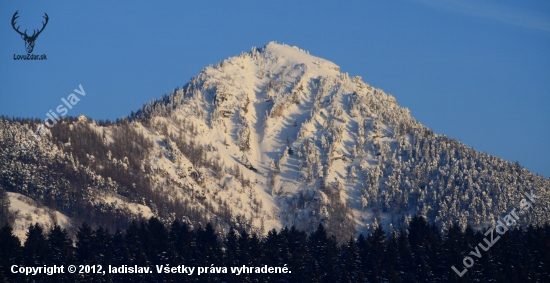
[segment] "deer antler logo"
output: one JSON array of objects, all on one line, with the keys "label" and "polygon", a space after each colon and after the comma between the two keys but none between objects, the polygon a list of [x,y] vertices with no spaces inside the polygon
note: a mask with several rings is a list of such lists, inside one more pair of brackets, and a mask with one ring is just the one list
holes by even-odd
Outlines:
[{"label": "deer antler logo", "polygon": [[25,42],[25,46],[28,54],[32,53],[32,52],[34,48],[35,41],[40,33],[43,31],[47,24],[49,19],[48,14],[44,13],[45,22],[41,22],[43,23],[43,27],[39,30],[34,30],[33,34],[31,36],[27,35],[27,31],[26,29],[24,33],[19,31],[19,26],[16,27],[16,19],[19,18],[18,13],[18,11],[16,11],[13,16],[11,21],[13,29],[18,33],[20,34],[22,38]]}]

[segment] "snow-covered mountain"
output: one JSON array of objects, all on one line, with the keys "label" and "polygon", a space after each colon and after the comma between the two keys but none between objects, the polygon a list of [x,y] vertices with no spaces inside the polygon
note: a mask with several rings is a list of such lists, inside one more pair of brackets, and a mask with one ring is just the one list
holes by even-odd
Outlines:
[{"label": "snow-covered mountain", "polygon": [[[540,197],[520,220],[523,225],[548,223],[550,180],[531,173],[517,164],[469,148],[456,140],[434,133],[410,116],[408,109],[399,106],[394,97],[364,82],[360,76],[351,77],[332,62],[314,56],[298,48],[273,42],[205,68],[181,89],[145,105],[138,111],[114,123],[78,118],[67,118],[48,130],[34,120],[0,119],[0,186],[8,192],[12,212],[18,210],[18,215],[8,214],[22,238],[27,225],[34,221],[52,223],[63,220],[66,227],[77,226],[83,221],[113,229],[125,226],[128,220],[156,215],[167,223],[177,217],[198,226],[210,220],[222,231],[230,226],[260,233],[290,225],[309,232],[322,223],[341,240],[362,232],[381,222],[390,230],[402,228],[414,214],[422,215],[445,230],[454,222],[479,228],[492,225],[513,208],[518,208],[528,192]],[[31,136],[38,128],[45,137],[38,141]]]}]

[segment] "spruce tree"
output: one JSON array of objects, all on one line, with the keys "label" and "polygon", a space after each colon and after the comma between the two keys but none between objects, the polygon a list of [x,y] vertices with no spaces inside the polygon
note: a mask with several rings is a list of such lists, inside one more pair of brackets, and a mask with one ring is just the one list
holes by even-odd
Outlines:
[{"label": "spruce tree", "polygon": [[365,279],[361,269],[361,262],[355,240],[352,236],[347,243],[343,244],[341,248],[341,256],[339,261],[341,270],[341,275],[340,282],[345,283],[359,282],[363,282]]},{"label": "spruce tree", "polygon": [[[84,265],[89,265],[100,264],[95,261],[95,253],[97,252],[94,248],[94,244],[93,231],[91,227],[84,221],[81,226],[77,229],[76,236],[76,242],[75,253],[76,263]],[[84,273],[76,274],[77,282],[94,282],[94,274]]]},{"label": "spruce tree", "polygon": [[[225,238],[224,243],[225,247],[224,260],[224,265],[229,268],[235,266],[240,266],[242,265],[239,260],[240,253],[239,246],[237,239],[238,239],[236,231],[231,227]],[[233,282],[240,282],[239,276],[228,274],[224,276],[226,281],[230,283]]]},{"label": "spruce tree", "polygon": [[462,233],[461,229],[458,223],[453,223],[449,228],[443,239],[442,246],[443,250],[441,258],[441,264],[448,267],[442,271],[444,275],[450,282],[466,282],[451,268],[453,265],[460,274],[464,268],[463,263],[463,259],[466,253],[471,250],[465,237],[464,233]]},{"label": "spruce tree", "polygon": [[[63,266],[67,266],[71,264],[75,263],[73,243],[66,230],[61,228],[59,225],[55,225],[49,233],[47,241],[48,245],[47,261],[49,265]],[[54,277],[47,277],[49,282],[75,282],[74,274],[67,272],[63,274],[59,274]]]},{"label": "spruce tree", "polygon": [[307,244],[307,234],[304,232],[299,230],[293,225],[287,234],[287,239],[288,248],[290,252],[290,257],[288,262],[284,262],[283,264],[288,264],[289,269],[292,270],[292,277],[294,281],[305,282],[308,280],[307,272],[304,264],[308,259],[309,252]]},{"label": "spruce tree", "polygon": [[402,260],[401,255],[399,251],[399,242],[397,232],[393,231],[390,238],[387,242],[387,247],[383,258],[382,263],[384,267],[383,278],[391,282],[403,282],[400,276],[399,264]]},{"label": "spruce tree", "polygon": [[75,252],[77,263],[85,265],[94,264],[94,255],[96,251],[94,251],[93,242],[94,241],[93,236],[93,231],[91,227],[84,221],[81,226],[77,229],[76,236],[76,243]]},{"label": "spruce tree", "polygon": [[398,248],[400,257],[398,263],[397,269],[401,275],[403,282],[414,282],[416,266],[414,265],[415,261],[408,238],[407,230],[401,230],[397,239],[398,243]]},{"label": "spruce tree", "polygon": [[431,233],[429,225],[422,216],[414,216],[409,225],[408,234],[408,238],[413,256],[414,260],[413,280],[420,281],[427,281],[433,276],[432,267],[430,265],[428,239],[430,238],[429,234]]},{"label": "spruce tree", "polygon": [[[24,262],[25,266],[42,266],[49,263],[47,259],[49,251],[49,246],[41,225],[37,223],[38,224],[31,224],[28,231],[26,235],[27,237],[23,249]],[[42,277],[40,274],[36,277]]]},{"label": "spruce tree", "polygon": [[381,224],[379,224],[374,230],[367,238],[367,249],[362,252],[366,252],[367,273],[366,276],[370,282],[381,282],[383,278],[383,258],[386,251],[387,244],[386,241],[386,235]]},{"label": "spruce tree", "polygon": [[21,246],[19,239],[14,235],[12,227],[6,223],[0,230],[0,280],[5,280],[5,282],[14,282],[17,275],[12,273],[10,270],[11,266],[16,264],[18,265],[22,263]]},{"label": "spruce tree", "polygon": [[98,275],[92,278],[95,280],[92,282],[112,282],[113,275],[107,272],[108,265],[114,265],[115,261],[115,251],[116,247],[113,243],[111,234],[107,230],[102,227],[98,227],[93,233],[92,238],[92,249],[94,252],[94,263],[102,266],[104,271],[106,271],[104,275]]}]

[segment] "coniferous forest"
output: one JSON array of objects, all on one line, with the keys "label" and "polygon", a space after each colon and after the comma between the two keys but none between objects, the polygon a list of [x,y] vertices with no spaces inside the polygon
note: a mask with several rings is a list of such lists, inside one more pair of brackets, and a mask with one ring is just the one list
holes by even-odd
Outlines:
[{"label": "coniferous forest", "polygon": [[[308,234],[295,228],[284,228],[279,232],[272,230],[264,238],[242,231],[231,230],[223,235],[214,230],[210,224],[192,229],[185,223],[175,221],[167,227],[155,218],[139,222],[134,221],[124,232],[119,230],[112,234],[102,227],[94,228],[83,222],[73,237],[56,225],[48,232],[38,224],[29,226],[26,240],[22,245],[8,224],[0,230],[0,282],[550,282],[550,226],[519,228],[511,229],[502,235],[488,251],[475,248],[488,245],[483,242],[485,231],[475,231],[468,226],[464,232],[456,223],[445,234],[441,234],[435,225],[428,224],[421,216],[414,216],[407,230],[389,233],[379,226],[366,236],[361,235],[341,244],[320,225],[314,232]],[[96,266],[101,265],[106,274],[80,273],[67,273],[51,275],[39,274],[34,276],[15,274],[10,271],[12,266],[66,266],[70,264]],[[151,274],[122,274],[109,272],[109,267],[131,267],[135,266],[150,267]],[[287,267],[287,273],[258,273],[252,269],[242,270],[238,276],[230,267],[266,267]],[[475,260],[473,264],[461,278],[450,268],[454,265],[459,273],[464,269],[463,258],[469,255]],[[180,273],[157,272],[157,267],[179,267]],[[203,267],[203,274],[197,275],[198,267]],[[189,275],[190,268],[195,267],[193,274]]]},{"label": "coniferous forest", "polygon": [[[531,172],[519,164],[475,149],[454,138],[435,133],[412,116],[410,110],[397,103],[396,97],[340,70],[340,66],[295,47],[272,42],[206,67],[189,81],[116,121],[95,120],[84,115],[56,119],[53,125],[38,119],[0,116],[0,228],[0,282],[550,282],[550,179]],[[52,267],[65,267],[64,274],[20,275],[29,268]],[[69,265],[76,265],[76,273],[68,273]]]}]

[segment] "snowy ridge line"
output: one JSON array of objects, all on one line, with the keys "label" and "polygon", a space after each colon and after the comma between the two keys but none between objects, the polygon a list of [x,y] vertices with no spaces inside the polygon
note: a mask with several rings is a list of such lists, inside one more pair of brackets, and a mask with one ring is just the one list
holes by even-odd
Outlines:
[{"label": "snowy ridge line", "polygon": [[[320,222],[340,240],[348,240],[350,235],[364,234],[381,223],[390,231],[405,228],[413,215],[418,214],[445,231],[456,221],[463,230],[468,225],[478,228],[492,225],[507,212],[507,208],[520,200],[523,191],[533,190],[542,203],[520,221],[521,225],[540,225],[548,221],[549,179],[531,173],[517,164],[474,150],[454,139],[435,134],[412,117],[409,110],[398,105],[395,97],[364,82],[361,77],[342,73],[336,64],[287,45],[271,43],[205,68],[182,88],[142,106],[138,111],[114,123],[82,119],[66,119],[47,131],[44,139],[28,152],[22,152],[13,147],[17,139],[26,138],[35,122],[0,119],[2,152],[0,156],[1,184],[6,190],[24,195],[69,217],[75,224],[84,219],[113,228],[135,219],[154,214],[166,224],[177,218],[194,225],[203,225],[210,220],[222,232],[232,227],[262,234],[270,230],[293,225],[306,232],[313,232]],[[109,216],[118,220],[109,222]]]}]

